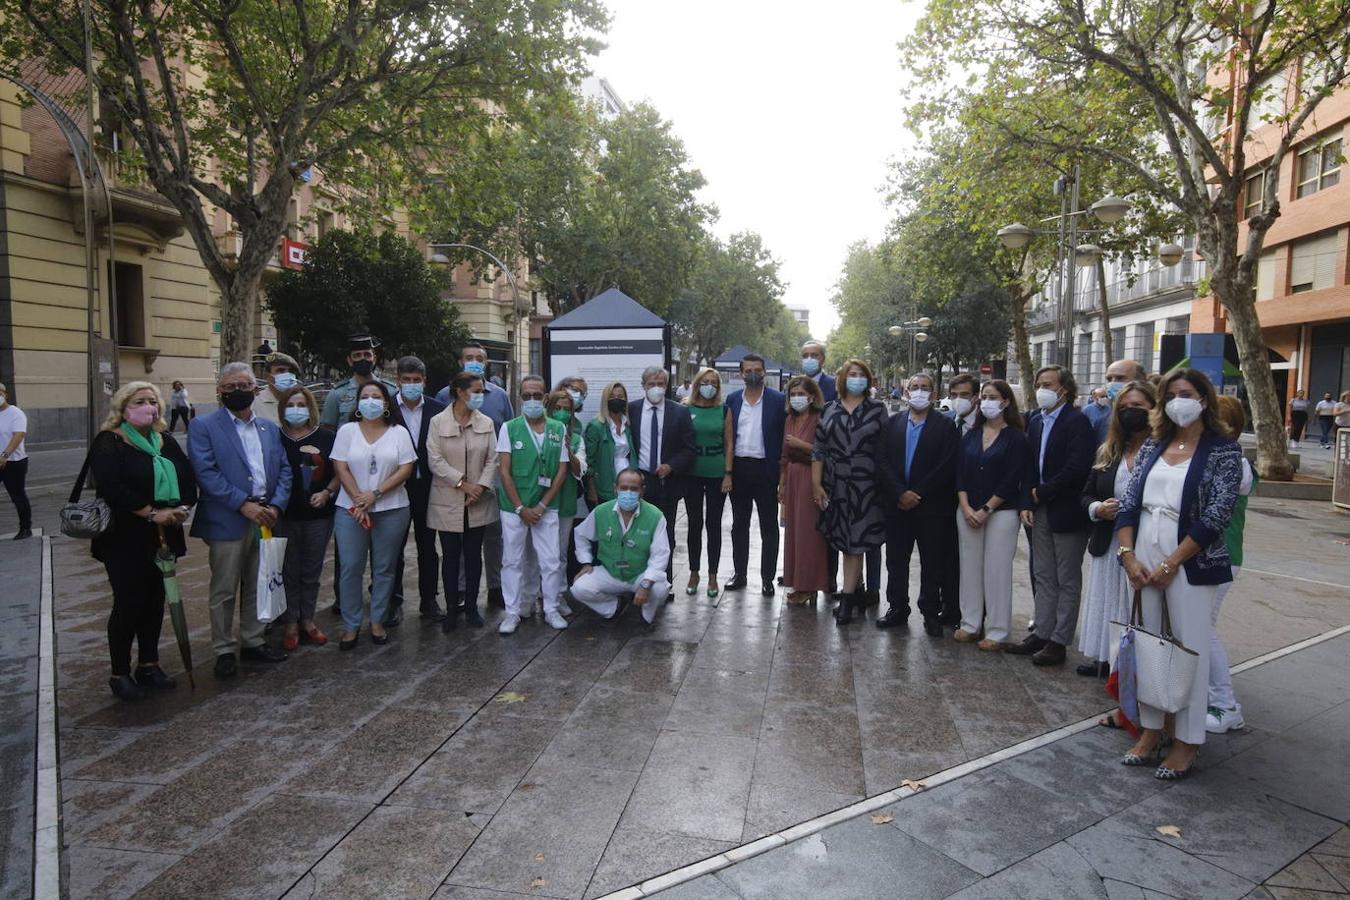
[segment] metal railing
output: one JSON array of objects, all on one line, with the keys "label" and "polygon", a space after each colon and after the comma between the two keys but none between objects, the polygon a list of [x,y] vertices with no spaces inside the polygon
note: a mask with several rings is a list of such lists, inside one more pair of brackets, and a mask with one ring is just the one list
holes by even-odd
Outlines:
[{"label": "metal railing", "polygon": [[[1132,276],[1119,275],[1107,283],[1107,300],[1109,308],[1137,302],[1172,291],[1190,288],[1203,279],[1206,269],[1204,260],[1196,257],[1189,246],[1180,263],[1170,267],[1161,265],[1155,259],[1142,271],[1135,272]],[[1087,269],[1079,275],[1073,306],[1075,312],[1091,315],[1099,308],[1099,290],[1094,269]],[[1055,322],[1057,305],[1055,285],[1052,281],[1049,290],[1033,296],[1026,319],[1029,328]]]}]

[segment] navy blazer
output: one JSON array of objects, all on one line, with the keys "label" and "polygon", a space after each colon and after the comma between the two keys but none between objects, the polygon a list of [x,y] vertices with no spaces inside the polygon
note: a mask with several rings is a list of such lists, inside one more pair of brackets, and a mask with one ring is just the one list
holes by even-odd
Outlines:
[{"label": "navy blazer", "polygon": [[821,373],[817,382],[818,386],[822,393],[825,403],[829,403],[837,398],[837,387],[835,377],[827,374]]},{"label": "navy blazer", "polygon": [[[1034,415],[1029,422],[1027,437],[1029,448],[1028,462],[1023,485],[1023,509],[1038,509],[1038,514],[1048,515],[1052,532],[1065,533],[1090,530],[1091,524],[1080,503],[1080,494],[1094,460],[1097,446],[1094,431],[1089,419],[1079,410],[1066,402],[1058,415],[1047,442],[1043,472],[1039,460],[1044,421],[1043,414]],[[1035,488],[1039,502],[1033,501],[1031,493]]]},{"label": "navy blazer", "polygon": [[[780,463],[787,414],[785,394],[765,385],[760,405],[762,413],[762,431],[765,454],[766,476],[771,483],[777,484],[779,479]],[[732,432],[732,445],[733,455],[738,429],[738,420],[744,403],[743,390],[737,390],[726,397],[725,404],[729,413]]]},{"label": "navy blazer", "polygon": [[1018,509],[1022,502],[1022,483],[1027,465],[1028,446],[1026,436],[1020,429],[1009,426],[1003,428],[987,451],[983,447],[983,428],[973,429],[961,437],[956,479],[956,491],[967,493],[967,501],[972,508],[978,509],[996,495],[1002,501],[998,509]]},{"label": "navy blazer", "polygon": [[433,480],[429,466],[427,450],[427,437],[431,419],[446,409],[447,405],[431,397],[424,395],[422,401],[423,411],[418,435],[412,435],[417,459],[414,470],[414,475],[405,484],[410,492],[416,492],[428,497]]},{"label": "navy blazer", "polygon": [[910,478],[906,479],[904,467],[909,414],[891,416],[883,427],[876,463],[878,485],[884,501],[883,508],[887,515],[905,514],[898,507],[899,497],[909,489],[921,496],[921,503],[908,514],[923,517],[953,516],[957,507],[956,488],[956,473],[959,438],[955,425],[937,410],[930,410],[916,446]]},{"label": "navy blazer", "polygon": [[[687,474],[693,465],[695,457],[695,442],[691,416],[687,408],[677,401],[666,399],[662,402],[661,447],[660,459],[662,463],[671,465],[672,477],[679,478]],[[629,417],[633,443],[630,449],[634,459],[641,460],[641,448],[643,440],[649,436],[642,432],[644,398],[629,402]],[[654,486],[649,484],[648,490]]]},{"label": "navy blazer", "polygon": [[[188,431],[188,454],[198,485],[199,497],[190,535],[207,540],[237,540],[244,537],[253,525],[239,510],[249,496],[251,482],[250,471],[242,442],[235,430],[234,416],[227,408],[221,407],[214,412],[192,419]],[[290,499],[292,471],[283,448],[278,424],[255,416],[263,453],[267,502],[284,511]]]}]

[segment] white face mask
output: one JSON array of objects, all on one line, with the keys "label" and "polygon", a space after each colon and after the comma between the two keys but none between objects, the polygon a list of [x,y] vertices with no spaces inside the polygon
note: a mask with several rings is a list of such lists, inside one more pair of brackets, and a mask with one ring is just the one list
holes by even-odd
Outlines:
[{"label": "white face mask", "polygon": [[1165,404],[1165,414],[1178,426],[1184,428],[1195,422],[1201,415],[1204,408],[1200,400],[1194,398],[1174,397]]},{"label": "white face mask", "polygon": [[1041,388],[1036,391],[1036,399],[1039,407],[1043,410],[1048,411],[1055,407],[1059,401],[1059,396],[1058,392],[1047,388]]},{"label": "white face mask", "polygon": [[908,393],[908,402],[910,407],[915,410],[922,411],[928,409],[930,402],[930,392],[923,390],[913,390]]},{"label": "white face mask", "polygon": [[793,395],[789,397],[789,403],[792,409],[798,412],[804,411],[810,403],[809,397],[802,395]]},{"label": "white face mask", "polygon": [[658,405],[663,402],[665,394],[665,388],[661,386],[654,386],[646,389],[645,393],[648,400],[652,405]]},{"label": "white face mask", "polygon": [[972,400],[965,397],[959,397],[951,401],[951,407],[957,418],[964,418],[969,414],[973,406]]},{"label": "white face mask", "polygon": [[981,401],[980,406],[980,410],[983,416],[987,419],[994,419],[999,417],[1003,414],[1004,405],[1003,401],[986,399]]}]

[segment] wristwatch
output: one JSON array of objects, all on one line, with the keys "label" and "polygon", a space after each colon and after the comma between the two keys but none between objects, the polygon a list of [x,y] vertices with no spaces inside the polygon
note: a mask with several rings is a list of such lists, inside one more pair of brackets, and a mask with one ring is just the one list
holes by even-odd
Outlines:
[{"label": "wristwatch", "polygon": [[1134,552],[1132,547],[1122,545],[1118,547],[1117,554],[1118,559],[1122,559],[1127,554]]},{"label": "wristwatch", "polygon": [[645,590],[650,590],[654,583],[651,579],[644,579],[639,582],[639,587]]},{"label": "wristwatch", "polygon": [[384,494],[378,487],[371,492],[378,503],[384,495]]},{"label": "wristwatch", "polygon": [[525,508],[523,504],[515,506],[515,514],[519,515],[523,512],[524,508]]},{"label": "wristwatch", "polygon": [[983,504],[980,508],[979,512],[980,511],[988,514],[992,512],[991,508],[987,504]]}]

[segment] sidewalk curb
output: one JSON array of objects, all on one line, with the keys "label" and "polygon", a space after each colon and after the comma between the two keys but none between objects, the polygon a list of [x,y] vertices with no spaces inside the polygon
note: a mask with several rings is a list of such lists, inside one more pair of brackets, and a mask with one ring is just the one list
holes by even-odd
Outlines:
[{"label": "sidewalk curb", "polygon": [[[1095,727],[1100,712],[1089,717],[925,778],[920,789],[905,787],[893,789],[697,862],[648,879],[638,884],[605,895],[598,900],[640,900],[751,858],[902,800],[924,790],[936,787]],[[1350,625],[1344,625],[1250,659],[1231,668],[1232,675],[1241,673],[1324,642],[1350,633]]]},{"label": "sidewalk curb", "polygon": [[33,896],[38,900],[58,900],[61,896],[61,834],[57,696],[56,691],[56,654],[54,620],[53,564],[51,538],[42,534],[42,580],[40,618],[36,805],[34,851]]}]

